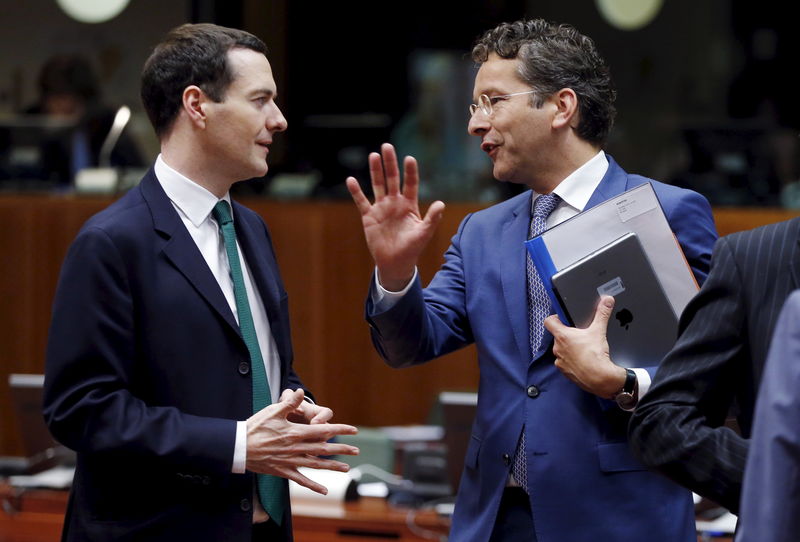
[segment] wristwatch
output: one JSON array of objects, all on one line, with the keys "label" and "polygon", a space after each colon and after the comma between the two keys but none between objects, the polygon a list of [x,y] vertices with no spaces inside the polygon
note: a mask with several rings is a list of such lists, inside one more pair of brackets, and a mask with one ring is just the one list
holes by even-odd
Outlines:
[{"label": "wristwatch", "polygon": [[637,385],[637,379],[636,374],[633,370],[628,368],[626,371],[626,378],[622,389],[612,397],[619,407],[625,410],[631,410],[637,403],[636,391]]}]

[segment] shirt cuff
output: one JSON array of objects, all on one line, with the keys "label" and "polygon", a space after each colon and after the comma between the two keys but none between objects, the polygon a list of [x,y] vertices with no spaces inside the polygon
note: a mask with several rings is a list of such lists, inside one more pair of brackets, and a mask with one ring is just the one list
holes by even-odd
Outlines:
[{"label": "shirt cuff", "polygon": [[232,467],[232,473],[237,474],[242,474],[246,472],[247,431],[247,421],[238,421],[237,423],[234,453]]},{"label": "shirt cuff", "polygon": [[392,308],[411,288],[417,277],[417,268],[415,267],[413,276],[406,286],[402,290],[397,292],[393,292],[385,289],[380,283],[377,267],[375,268],[375,279],[374,281],[375,287],[371,289],[371,299],[376,312],[384,312]]},{"label": "shirt cuff", "polygon": [[649,373],[646,369],[639,368],[635,368],[631,369],[636,373],[637,378],[638,390],[638,401],[648,392],[652,382],[651,377]]}]

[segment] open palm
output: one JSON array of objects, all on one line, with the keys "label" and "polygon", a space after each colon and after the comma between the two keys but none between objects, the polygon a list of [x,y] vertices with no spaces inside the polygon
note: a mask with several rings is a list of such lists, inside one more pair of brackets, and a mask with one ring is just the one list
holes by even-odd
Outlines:
[{"label": "open palm", "polygon": [[407,157],[404,161],[404,180],[401,191],[400,175],[396,153],[392,145],[384,144],[381,148],[381,154],[373,153],[369,156],[370,175],[375,201],[371,204],[361,189],[357,180],[351,176],[347,180],[347,186],[361,215],[366,241],[378,269],[381,283],[387,290],[399,291],[406,285],[413,275],[415,267],[421,253],[431,238],[442,216],[444,205],[441,201],[432,202],[424,218],[420,213],[418,199],[419,177],[417,163],[413,157]]}]

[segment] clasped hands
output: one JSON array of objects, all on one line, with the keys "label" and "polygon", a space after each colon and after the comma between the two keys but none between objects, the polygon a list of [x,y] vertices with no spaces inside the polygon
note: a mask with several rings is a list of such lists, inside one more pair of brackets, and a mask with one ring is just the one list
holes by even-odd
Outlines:
[{"label": "clasped hands", "polygon": [[304,392],[301,388],[294,391],[287,389],[282,394],[279,402],[270,405],[256,413],[247,420],[247,455],[246,468],[253,472],[284,477],[321,494],[327,494],[327,488],[303,475],[297,468],[303,467],[348,472],[349,466],[345,463],[319,457],[333,455],[358,455],[358,447],[340,443],[326,442],[336,435],[352,435],[358,432],[352,425],[328,423],[333,415],[331,409],[304,401]]},{"label": "clasped hands", "polygon": [[544,320],[544,326],[554,337],[553,353],[556,358],[554,364],[564,375],[584,390],[606,399],[612,398],[625,384],[626,370],[612,362],[606,335],[608,323],[614,308],[614,298],[610,296],[601,296],[592,323],[585,329],[566,326],[559,319],[557,315],[552,315]]}]

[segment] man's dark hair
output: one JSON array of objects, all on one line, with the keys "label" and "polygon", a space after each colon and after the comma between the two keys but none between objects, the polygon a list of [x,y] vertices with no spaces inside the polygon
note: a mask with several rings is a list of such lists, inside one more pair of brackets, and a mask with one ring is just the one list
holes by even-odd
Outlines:
[{"label": "man's dark hair", "polygon": [[84,103],[89,103],[98,99],[100,94],[99,85],[93,69],[89,61],[85,58],[79,55],[64,54],[51,57],[43,66],[38,77],[38,84],[42,100],[50,96],[59,95],[65,95],[74,96]]},{"label": "man's dark hair", "polygon": [[222,102],[226,92],[234,77],[228,62],[227,53],[234,48],[250,49],[266,55],[267,47],[260,39],[245,31],[208,24],[185,24],[171,30],[146,61],[142,73],[141,98],[145,109],[157,135],[161,137],[169,131],[181,108],[183,91],[189,86],[196,85],[214,102]]},{"label": "man's dark hair", "polygon": [[608,68],[592,40],[569,25],[550,23],[541,19],[533,19],[501,24],[485,33],[476,43],[472,51],[473,60],[480,63],[486,62],[492,52],[505,59],[520,59],[519,76],[536,91],[532,102],[537,108],[542,106],[545,99],[564,88],[571,88],[578,97],[579,115],[578,136],[587,141],[602,147],[606,142],[616,114],[614,103],[616,96]]}]

